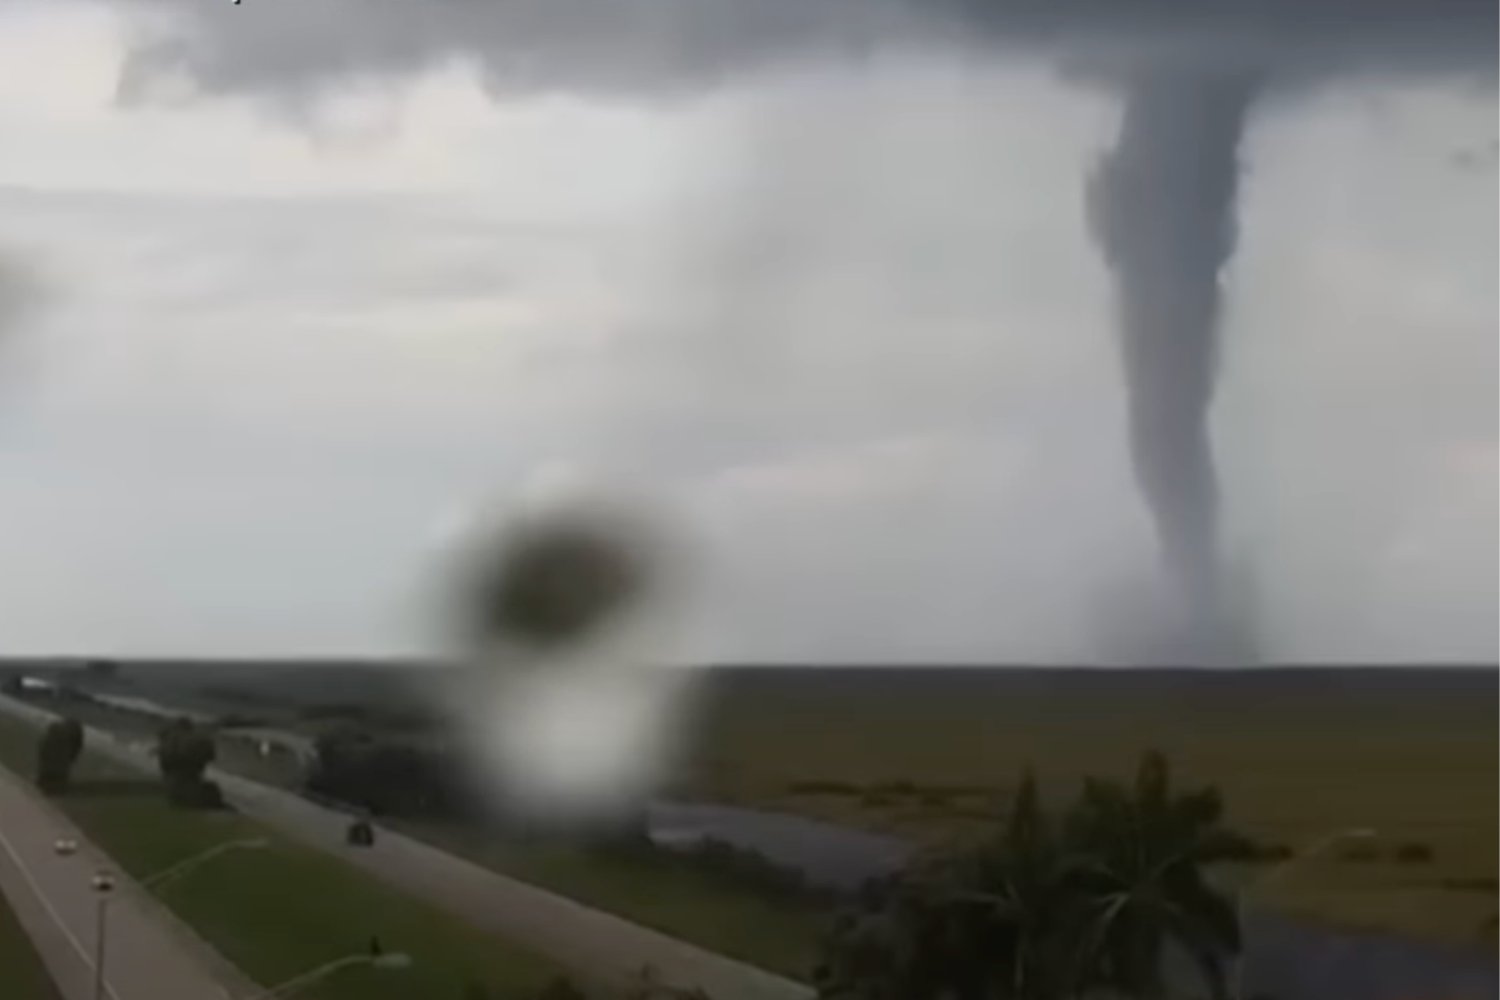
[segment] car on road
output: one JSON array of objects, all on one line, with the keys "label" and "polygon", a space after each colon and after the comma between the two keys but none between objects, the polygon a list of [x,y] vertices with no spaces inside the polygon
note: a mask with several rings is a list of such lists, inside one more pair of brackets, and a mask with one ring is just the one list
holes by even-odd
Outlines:
[{"label": "car on road", "polygon": [[350,823],[346,831],[346,841],[349,845],[366,847],[373,846],[374,840],[374,830],[372,824],[366,819],[361,818]]}]

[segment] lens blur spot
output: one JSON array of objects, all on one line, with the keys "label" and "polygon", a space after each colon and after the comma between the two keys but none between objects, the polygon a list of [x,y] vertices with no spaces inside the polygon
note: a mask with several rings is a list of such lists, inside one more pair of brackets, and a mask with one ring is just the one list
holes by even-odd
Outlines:
[{"label": "lens blur spot", "polygon": [[472,635],[483,643],[499,641],[549,646],[587,638],[606,623],[619,617],[644,597],[650,574],[645,553],[635,546],[621,526],[581,514],[569,514],[519,526],[501,544],[479,572],[474,591]]}]

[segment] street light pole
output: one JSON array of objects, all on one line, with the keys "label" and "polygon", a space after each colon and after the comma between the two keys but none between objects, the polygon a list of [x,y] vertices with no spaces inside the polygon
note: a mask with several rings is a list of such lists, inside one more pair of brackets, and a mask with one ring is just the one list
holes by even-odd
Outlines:
[{"label": "street light pole", "polygon": [[1249,898],[1253,890],[1261,889],[1285,876],[1287,872],[1302,863],[1320,854],[1337,843],[1349,839],[1368,839],[1376,836],[1376,831],[1369,828],[1349,828],[1330,833],[1276,865],[1256,879],[1251,880],[1236,893],[1236,916],[1241,932],[1241,949],[1234,959],[1232,996],[1239,1000],[1245,1000],[1244,987],[1244,971],[1246,963],[1248,939],[1245,934]]},{"label": "street light pole", "polygon": [[94,876],[92,883],[96,896],[96,917],[94,963],[93,1000],[104,1000],[105,990],[104,968],[105,964],[107,925],[107,906],[114,887],[114,878],[107,873],[101,872]]},{"label": "street light pole", "polygon": [[[93,1000],[104,1000],[106,988],[105,971],[108,902],[115,887],[115,878],[111,873],[101,871],[94,876],[91,883],[96,895],[96,910],[95,943],[93,965]],[[264,838],[241,838],[216,845],[141,880],[138,884],[143,888],[156,887],[188,874],[202,864],[220,855],[236,849],[251,849],[264,847],[269,842]],[[74,848],[70,841],[60,840],[53,848],[60,854],[70,854]]]}]

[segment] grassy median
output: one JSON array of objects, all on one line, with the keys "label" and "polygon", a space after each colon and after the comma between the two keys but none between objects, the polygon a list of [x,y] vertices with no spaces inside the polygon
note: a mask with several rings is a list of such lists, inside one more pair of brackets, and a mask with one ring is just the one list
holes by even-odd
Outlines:
[{"label": "grassy median", "polygon": [[783,891],[755,889],[705,871],[667,853],[622,854],[586,845],[520,843],[454,824],[396,823],[404,832],[497,871],[678,938],[796,980],[808,980],[815,962],[817,946],[829,917],[826,908]]},{"label": "grassy median", "polygon": [[[700,946],[797,980],[809,978],[828,909],[800,896],[746,884],[696,866],[667,851],[623,854],[591,846],[549,842],[519,842],[474,825],[455,822],[406,821],[384,816],[382,823],[507,875]],[[251,739],[222,734],[217,743],[217,768],[279,787],[294,788],[300,784],[300,770],[288,756],[261,757]],[[134,736],[149,734],[157,723],[135,713],[84,703],[69,710],[87,724]]]},{"label": "grassy median", "polygon": [[59,1000],[60,996],[26,933],[0,896],[0,995],[17,1000]]},{"label": "grassy median", "polygon": [[[128,872],[141,878],[225,840],[265,836],[270,846],[211,861],[190,876],[160,889],[159,897],[213,947],[255,981],[270,986],[338,957],[364,951],[375,936],[386,951],[406,951],[414,961],[405,971],[352,968],[298,994],[328,1000],[468,1000],[468,986],[479,983],[495,999],[528,997],[557,972],[548,962],[476,930],[456,918],[374,880],[343,861],[291,842],[232,812],[199,812],[170,807],[156,782],[131,769],[86,751],[74,772],[75,790],[54,800],[86,834]],[[8,717],[0,717],[0,763],[25,776],[31,772],[38,729]],[[0,921],[0,967],[8,967],[4,924]]]}]

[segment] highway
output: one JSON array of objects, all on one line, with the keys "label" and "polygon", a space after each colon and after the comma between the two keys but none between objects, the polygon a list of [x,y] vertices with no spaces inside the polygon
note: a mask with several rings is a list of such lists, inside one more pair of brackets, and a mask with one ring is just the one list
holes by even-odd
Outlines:
[{"label": "highway", "polygon": [[[589,979],[624,979],[649,964],[666,984],[704,989],[715,1000],[799,1000],[815,996],[811,988],[687,943],[484,868],[382,827],[372,848],[347,847],[343,839],[349,816],[287,792],[214,769],[209,773],[235,808],[309,845],[344,858],[382,880],[457,915],[473,925],[551,959]],[[87,745],[131,766],[154,770],[148,745],[127,743],[91,727],[86,736]],[[13,699],[0,697],[0,709],[39,723],[50,720],[52,714]],[[118,1000],[136,1000],[123,992]]]},{"label": "highway", "polygon": [[[105,857],[84,839],[70,823],[14,774],[0,768],[0,888],[32,940],[65,1000],[93,1000],[95,939],[97,897],[90,885],[92,876],[101,869],[112,869]],[[219,1000],[227,995],[244,996],[250,991],[197,941],[129,880],[119,876],[108,904],[104,996],[110,1000]],[[78,841],[76,854],[59,856],[53,846],[60,837]]]}]

